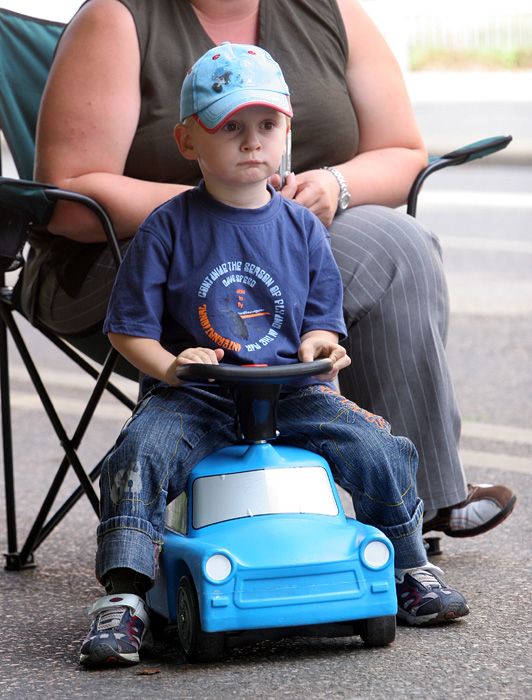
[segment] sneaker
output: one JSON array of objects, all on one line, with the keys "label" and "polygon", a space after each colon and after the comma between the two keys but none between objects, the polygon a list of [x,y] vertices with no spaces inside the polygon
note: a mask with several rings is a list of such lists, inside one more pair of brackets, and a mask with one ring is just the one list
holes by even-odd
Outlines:
[{"label": "sneaker", "polygon": [[469,613],[469,608],[463,596],[457,591],[448,587],[441,577],[444,573],[438,568],[430,563],[422,567],[396,571],[396,587],[398,602],[398,618],[410,625],[423,626],[445,622],[464,616]]},{"label": "sneaker", "polygon": [[139,651],[145,634],[149,627],[149,617],[145,603],[139,596],[131,594],[116,594],[102,597],[93,605],[89,613],[93,619],[89,632],[82,645],[80,652],[80,663],[87,666],[126,665],[139,663]]},{"label": "sneaker", "polygon": [[492,485],[488,484],[474,485],[468,484],[468,495],[464,501],[451,507],[442,508],[437,511],[428,519],[423,521],[423,533],[431,531],[443,531],[448,537],[472,537],[483,533],[497,526],[510,515],[515,505],[516,497],[511,490],[502,485]]}]

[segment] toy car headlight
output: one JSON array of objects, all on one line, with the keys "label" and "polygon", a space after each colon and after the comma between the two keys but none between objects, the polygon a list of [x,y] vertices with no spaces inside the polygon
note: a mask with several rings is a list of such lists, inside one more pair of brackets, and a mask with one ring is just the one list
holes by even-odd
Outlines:
[{"label": "toy car headlight", "polygon": [[211,582],[218,583],[224,581],[231,575],[233,569],[233,565],[230,559],[225,554],[217,553],[207,557],[204,563],[204,574]]},{"label": "toy car headlight", "polygon": [[384,568],[390,560],[392,555],[391,546],[385,540],[379,539],[371,539],[364,542],[361,547],[361,558],[364,565],[369,568],[376,570]]}]

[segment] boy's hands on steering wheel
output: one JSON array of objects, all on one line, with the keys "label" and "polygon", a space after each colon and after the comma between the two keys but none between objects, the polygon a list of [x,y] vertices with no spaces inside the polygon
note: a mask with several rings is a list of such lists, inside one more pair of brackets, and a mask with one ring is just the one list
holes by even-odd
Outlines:
[{"label": "boy's hands on steering wheel", "polygon": [[[317,377],[322,381],[329,382],[334,380],[340,370],[350,365],[351,361],[345,350],[337,341],[337,335],[333,332],[316,330],[305,334],[302,339],[298,352],[298,357],[301,362],[310,362],[317,359],[329,358],[333,364],[331,371]],[[224,357],[224,350],[220,348],[213,349],[198,347],[196,348],[188,348],[175,357],[167,370],[165,380],[170,386],[178,386],[183,382],[175,376],[178,367],[194,363],[218,365]]]},{"label": "boy's hands on steering wheel", "polygon": [[176,377],[176,371],[178,367],[193,363],[217,365],[222,359],[224,354],[224,350],[220,348],[213,349],[200,347],[188,348],[179,354],[168,367],[165,380],[170,386],[177,386],[183,382]]},{"label": "boy's hands on steering wheel", "polygon": [[331,382],[337,377],[338,372],[351,364],[351,360],[347,354],[345,349],[337,342],[337,335],[331,332],[317,330],[304,334],[298,352],[298,357],[301,362],[309,362],[314,360],[326,358],[330,359],[333,364],[331,371],[317,377],[324,382]]}]

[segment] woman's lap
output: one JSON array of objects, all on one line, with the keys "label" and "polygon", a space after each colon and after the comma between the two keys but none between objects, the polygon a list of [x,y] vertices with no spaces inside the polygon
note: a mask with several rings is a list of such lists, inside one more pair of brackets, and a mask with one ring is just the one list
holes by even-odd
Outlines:
[{"label": "woman's lap", "polygon": [[344,304],[349,335],[347,343],[352,362],[351,368],[339,376],[342,393],[366,409],[383,416],[391,423],[393,432],[411,438],[419,451],[418,491],[430,510],[459,502],[466,494],[465,478],[458,453],[460,419],[445,353],[448,318],[448,297],[438,240],[414,219],[397,211],[378,206],[364,206],[352,209],[336,219],[331,228],[332,246],[345,285]]}]

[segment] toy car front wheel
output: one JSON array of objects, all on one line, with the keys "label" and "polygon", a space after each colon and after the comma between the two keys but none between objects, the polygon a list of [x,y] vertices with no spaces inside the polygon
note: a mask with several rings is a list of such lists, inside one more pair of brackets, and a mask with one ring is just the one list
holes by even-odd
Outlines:
[{"label": "toy car front wheel", "polygon": [[396,632],[396,620],[395,616],[381,616],[383,617],[370,618],[362,621],[360,635],[366,645],[371,647],[384,646],[390,644],[394,641]]},{"label": "toy car front wheel", "polygon": [[223,655],[225,640],[224,633],[206,633],[202,631],[200,621],[198,600],[193,582],[189,576],[183,576],[180,580],[177,595],[177,628],[178,640],[187,659],[191,661],[213,661],[218,659]]}]

